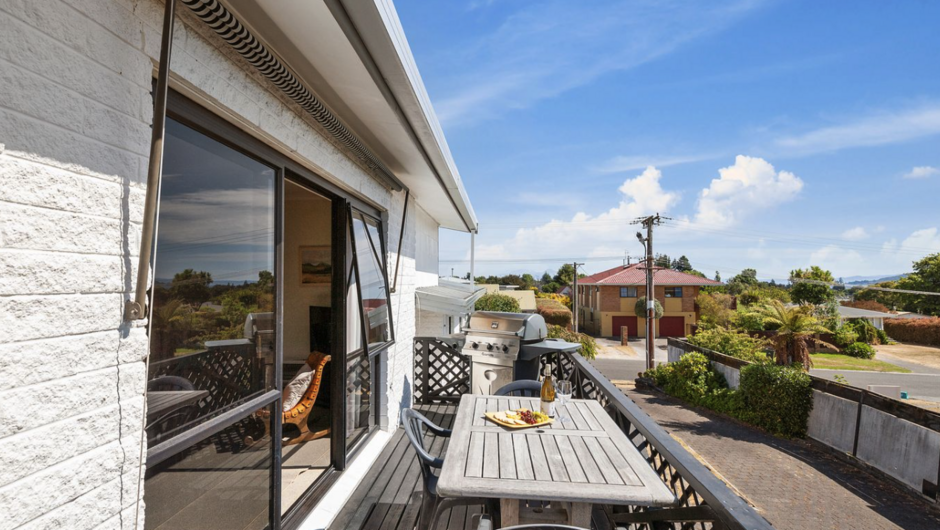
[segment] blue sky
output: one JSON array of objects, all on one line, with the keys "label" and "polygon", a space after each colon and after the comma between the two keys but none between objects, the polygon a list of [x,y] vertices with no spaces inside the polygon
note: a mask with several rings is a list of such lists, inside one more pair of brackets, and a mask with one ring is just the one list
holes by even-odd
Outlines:
[{"label": "blue sky", "polygon": [[[761,278],[785,278],[791,269],[817,263],[840,277],[886,275],[908,271],[913,260],[940,249],[940,74],[938,66],[940,2],[682,1],[593,1],[483,0],[468,2],[396,1],[396,5],[413,52],[480,221],[477,274],[555,270],[561,258],[580,258],[589,274],[620,263],[625,252],[637,257],[643,250],[628,219],[657,212],[676,219],[655,232],[656,251],[689,257],[694,267],[711,276],[717,270],[726,278],[746,267],[756,267]],[[441,232],[441,273],[467,272],[469,253],[469,235]]]}]

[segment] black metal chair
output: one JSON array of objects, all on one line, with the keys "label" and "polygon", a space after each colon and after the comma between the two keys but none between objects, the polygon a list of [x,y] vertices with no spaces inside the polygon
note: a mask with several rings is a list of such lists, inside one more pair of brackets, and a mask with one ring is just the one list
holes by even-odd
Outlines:
[{"label": "black metal chair", "polygon": [[536,380],[518,380],[503,386],[494,393],[494,395],[499,396],[539,397],[541,392],[542,383]]},{"label": "black metal chair", "polygon": [[[578,527],[556,524],[526,524],[507,527],[503,527],[501,530],[576,530],[589,530]],[[487,515],[482,516],[476,530],[493,530],[494,526],[492,520]]]},{"label": "black metal chair", "polygon": [[412,409],[405,409],[402,413],[402,420],[406,435],[417,454],[423,478],[424,488],[417,526],[418,530],[426,530],[435,526],[438,518],[438,513],[444,509],[462,505],[488,504],[487,500],[474,498],[441,498],[437,492],[438,477],[432,469],[440,469],[444,462],[443,458],[432,456],[424,446],[424,432],[425,428],[436,436],[451,437],[451,431],[438,426],[420,413]]}]

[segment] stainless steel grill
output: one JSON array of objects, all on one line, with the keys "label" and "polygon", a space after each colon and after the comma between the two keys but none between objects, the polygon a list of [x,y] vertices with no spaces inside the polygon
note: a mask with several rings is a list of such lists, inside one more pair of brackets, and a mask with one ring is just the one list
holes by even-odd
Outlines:
[{"label": "stainless steel grill", "polygon": [[461,352],[471,359],[471,394],[490,394],[510,382],[521,379],[539,379],[539,357],[557,351],[578,351],[580,344],[547,338],[548,330],[543,317],[537,314],[520,313],[486,312],[473,313],[465,330],[465,342]]}]

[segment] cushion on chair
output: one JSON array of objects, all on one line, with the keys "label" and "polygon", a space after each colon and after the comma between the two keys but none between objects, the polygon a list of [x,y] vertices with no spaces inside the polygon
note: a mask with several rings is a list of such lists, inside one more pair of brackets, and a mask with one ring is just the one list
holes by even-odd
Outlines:
[{"label": "cushion on chair", "polygon": [[305,364],[298,373],[288,385],[285,385],[282,395],[282,411],[286,412],[290,410],[300,402],[310,385],[315,373],[309,364]]}]

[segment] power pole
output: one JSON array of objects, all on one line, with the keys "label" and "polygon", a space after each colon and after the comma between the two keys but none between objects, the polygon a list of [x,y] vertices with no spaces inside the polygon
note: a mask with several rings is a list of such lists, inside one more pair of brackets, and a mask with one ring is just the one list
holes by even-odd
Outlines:
[{"label": "power pole", "polygon": [[574,262],[573,264],[574,272],[572,301],[573,315],[573,331],[577,333],[579,329],[578,302],[578,267],[584,265],[584,263],[580,263]]},{"label": "power pole", "polygon": [[645,239],[641,232],[637,232],[637,239],[645,246],[646,254],[646,324],[646,341],[647,345],[646,364],[648,370],[654,368],[655,350],[655,302],[654,279],[653,234],[653,226],[657,226],[668,218],[657,215],[635,219],[631,224],[639,224],[646,228],[647,234]]}]

